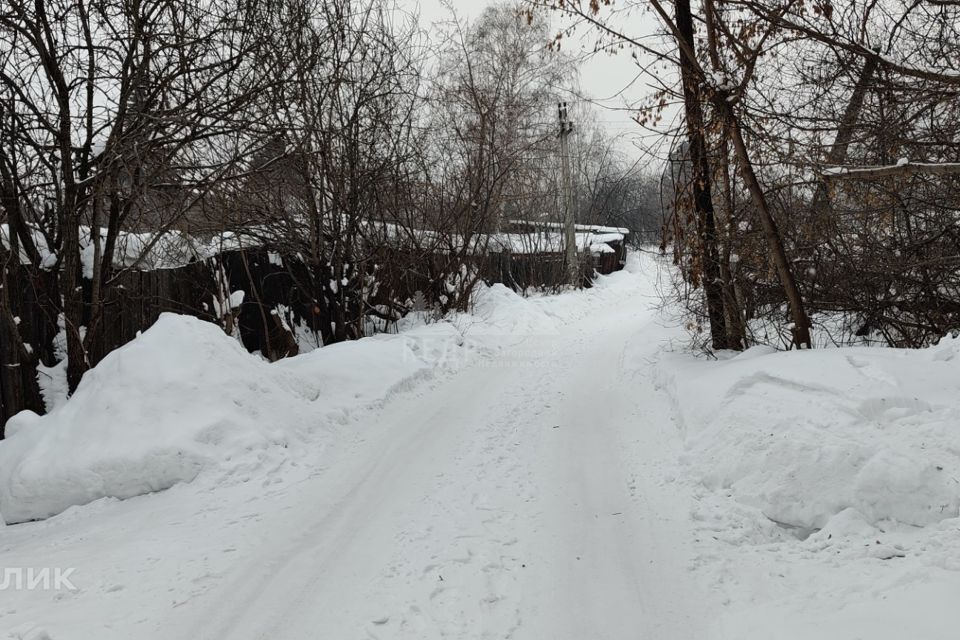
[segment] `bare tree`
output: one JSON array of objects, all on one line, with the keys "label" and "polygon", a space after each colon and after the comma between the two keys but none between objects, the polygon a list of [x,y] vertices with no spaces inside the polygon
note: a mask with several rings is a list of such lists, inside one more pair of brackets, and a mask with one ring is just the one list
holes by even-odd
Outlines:
[{"label": "bare tree", "polygon": [[[87,367],[104,353],[99,330],[119,262],[127,268],[138,268],[174,227],[201,207],[216,185],[235,178],[242,170],[254,127],[245,109],[274,78],[250,63],[264,40],[264,4],[242,0],[206,6],[163,0],[145,0],[124,4],[101,1],[50,0],[35,2],[11,1],[0,12],[0,82],[5,98],[0,165],[4,165],[3,211],[29,277],[48,292],[44,299],[54,320],[59,314],[65,335],[68,384],[72,391]],[[124,243],[121,238],[131,230],[149,233],[144,241]],[[92,283],[88,291],[83,284],[84,275]]]}]

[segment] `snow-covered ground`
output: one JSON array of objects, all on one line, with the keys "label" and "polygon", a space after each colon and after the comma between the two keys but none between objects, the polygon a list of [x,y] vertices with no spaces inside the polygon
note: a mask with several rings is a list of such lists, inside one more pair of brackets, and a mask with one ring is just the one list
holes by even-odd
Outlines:
[{"label": "snow-covered ground", "polygon": [[960,637],[960,442],[960,339],[946,338],[937,346],[917,351],[874,348],[828,349],[810,352],[774,353],[759,347],[728,360],[704,364],[679,355],[660,358],[660,382],[673,399],[679,427],[685,433],[685,475],[696,484],[692,514],[697,524],[700,556],[697,562],[705,588],[724,595],[725,603],[721,637],[784,640],[903,639],[946,640]]},{"label": "snow-covered ground", "polygon": [[45,639],[448,638],[729,640],[957,638],[960,630],[960,564],[960,340],[917,352],[853,348],[780,354],[758,349],[717,362],[685,353],[683,331],[660,315],[655,259],[633,255],[626,271],[602,279],[593,290],[525,299],[500,286],[482,291],[473,314],[428,324],[411,317],[399,333],[326,348],[271,365],[260,361],[210,325],[170,315],[88,374],[74,398],[46,417],[18,416],[0,450],[0,512],[8,522],[47,518],[0,528],[0,575],[66,569],[74,589],[30,589],[0,584],[0,638]]}]

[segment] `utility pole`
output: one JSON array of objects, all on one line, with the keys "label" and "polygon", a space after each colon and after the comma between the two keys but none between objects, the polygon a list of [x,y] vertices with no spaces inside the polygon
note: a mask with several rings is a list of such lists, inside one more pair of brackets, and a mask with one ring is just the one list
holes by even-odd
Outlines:
[{"label": "utility pole", "polygon": [[561,150],[563,191],[564,202],[565,242],[565,257],[568,273],[568,281],[571,286],[576,287],[580,286],[580,277],[577,256],[576,238],[574,222],[574,213],[573,198],[570,175],[568,145],[567,139],[573,128],[573,123],[568,120],[567,102],[562,102],[558,104],[559,126],[559,134]]}]

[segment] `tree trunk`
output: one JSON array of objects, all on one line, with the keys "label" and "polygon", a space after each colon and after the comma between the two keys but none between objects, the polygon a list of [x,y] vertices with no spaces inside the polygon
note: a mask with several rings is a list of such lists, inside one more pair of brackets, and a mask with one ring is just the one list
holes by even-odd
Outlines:
[{"label": "tree trunk", "polygon": [[[731,257],[734,240],[737,236],[729,162],[729,136],[725,125],[721,122],[722,128],[717,154],[719,161],[717,169],[722,216],[720,228],[725,229],[725,233],[721,232],[719,259],[727,334],[730,347],[739,350],[745,348],[747,331],[744,318],[736,293],[735,275],[731,267]],[[715,8],[713,0],[704,0],[705,23],[707,35],[707,50],[713,70],[719,74],[723,71],[719,51],[715,20]]]},{"label": "tree trunk", "polygon": [[68,211],[65,217],[67,222],[64,226],[63,253],[60,257],[62,273],[63,308],[67,347],[67,381],[70,394],[74,392],[87,368],[86,354],[81,333],[83,318],[83,308],[79,234],[79,218],[74,211]]},{"label": "tree trunk", "polygon": [[722,280],[724,307],[726,318],[729,348],[740,350],[746,347],[746,330],[744,318],[736,293],[735,275],[731,268],[731,257],[736,231],[731,183],[730,178],[726,127],[724,125],[721,139],[719,177],[722,207],[726,231],[725,236],[721,241],[720,258],[720,271]]},{"label": "tree trunk", "polygon": [[[692,193],[697,222],[703,267],[703,286],[706,300],[713,349],[730,349],[725,319],[716,226],[711,189],[710,172],[706,149],[704,122],[695,62],[681,53],[680,60],[688,143],[688,150],[692,172]],[[678,33],[678,49],[688,48],[693,53],[695,45],[692,19],[689,0],[674,0]]]},{"label": "tree trunk", "polygon": [[741,172],[761,221],[771,258],[788,302],[792,321],[792,344],[799,348],[804,345],[808,348],[812,348],[809,319],[805,311],[801,295],[788,260],[779,230],[770,210],[764,193],[755,172],[748,153],[737,118],[724,92],[718,91],[715,95],[715,103],[719,112],[723,115],[741,168]]}]

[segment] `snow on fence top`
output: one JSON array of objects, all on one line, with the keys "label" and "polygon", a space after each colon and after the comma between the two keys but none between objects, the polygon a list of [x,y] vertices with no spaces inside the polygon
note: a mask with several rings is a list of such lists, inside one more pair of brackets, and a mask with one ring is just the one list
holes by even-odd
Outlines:
[{"label": "snow on fence top", "polygon": [[[162,232],[119,232],[115,248],[114,265],[120,268],[133,268],[145,271],[180,267],[194,261],[212,257],[226,251],[259,246],[258,241],[241,233],[225,232],[207,239],[190,235],[174,230]],[[93,277],[94,245],[91,239],[91,227],[80,226],[81,260],[85,277]],[[58,256],[49,247],[43,234],[31,228],[32,239],[41,257],[41,268],[51,270],[58,263]],[[0,241],[6,249],[10,248],[9,226],[3,223],[0,227]],[[22,246],[19,259],[26,265],[31,261]],[[101,238],[106,236],[107,230],[101,228]]]},{"label": "snow on fence top", "polygon": [[[468,254],[512,252],[518,254],[563,253],[565,241],[561,223],[510,220],[509,225],[521,230],[488,234],[474,234],[467,238],[455,233],[405,227],[395,223],[383,221],[367,221],[362,225],[361,236],[370,243],[409,244],[437,252],[459,251],[469,244]],[[210,258],[227,251],[262,247],[271,234],[266,229],[251,228],[236,232],[227,231],[207,237],[195,236],[176,230],[144,232],[119,232],[115,248],[114,265],[119,268],[147,271],[180,267],[195,261]],[[598,254],[616,252],[611,244],[622,243],[629,230],[625,228],[575,224],[577,250]],[[80,229],[81,259],[85,278],[93,276],[94,250],[90,227],[83,225]],[[31,229],[31,237],[41,256],[41,268],[52,269],[58,264],[58,256],[49,248],[45,238],[39,230]],[[9,227],[3,223],[0,227],[0,241],[6,249],[10,247]],[[21,247],[20,258],[23,263],[30,263],[26,253]],[[107,230],[101,229],[100,237],[105,238]]]},{"label": "snow on fence top", "polygon": [[[576,232],[587,232],[597,234],[618,234],[622,237],[628,235],[631,231],[627,228],[598,225],[580,224],[575,224],[574,228]],[[509,220],[509,224],[514,227],[538,229],[564,229],[565,223],[546,221]]]},{"label": "snow on fence top", "polygon": [[[495,234],[489,237],[488,250],[495,253],[506,251],[517,254],[562,253],[565,246],[564,233],[543,231],[526,233],[505,233]],[[607,243],[623,241],[623,234],[595,234],[591,232],[579,232],[574,235],[578,251],[589,251],[593,253],[612,253],[616,250]]]}]

